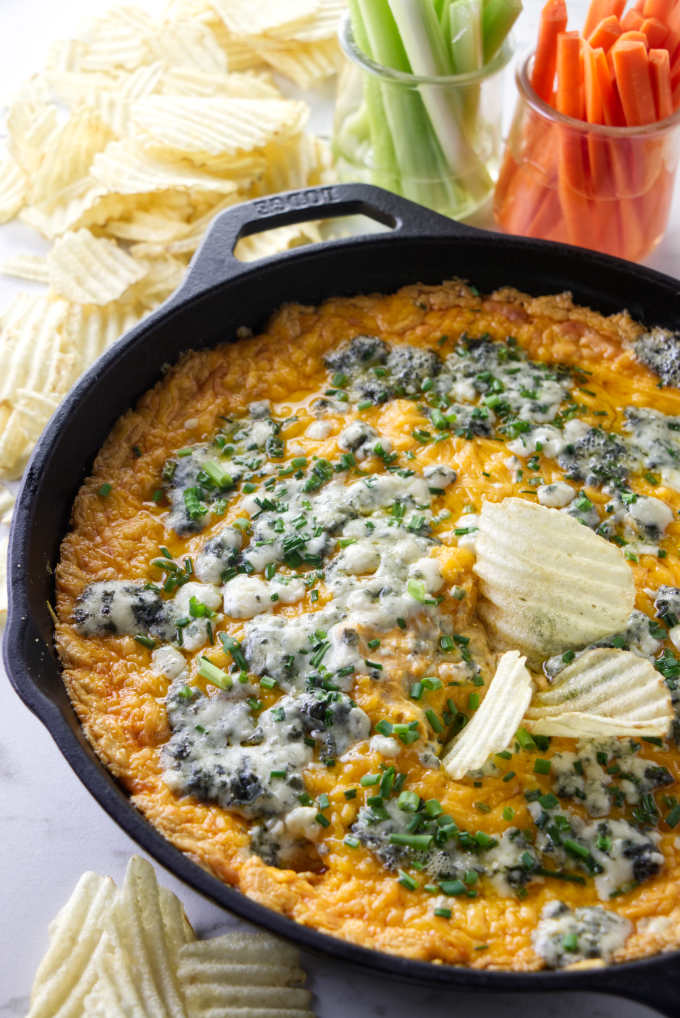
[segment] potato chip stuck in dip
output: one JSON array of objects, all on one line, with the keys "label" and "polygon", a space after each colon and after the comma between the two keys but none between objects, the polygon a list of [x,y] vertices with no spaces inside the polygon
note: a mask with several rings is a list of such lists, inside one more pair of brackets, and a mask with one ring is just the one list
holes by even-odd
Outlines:
[{"label": "potato chip stuck in dip", "polygon": [[[116,424],[77,496],[57,575],[57,640],[67,688],[90,742],[145,816],[171,841],[219,878],[300,923],[371,948],[451,964],[518,970],[629,960],[680,944],[680,763],[674,705],[680,700],[680,558],[680,391],[659,381],[659,340],[623,312],[606,318],[561,295],[531,297],[507,288],[486,296],[457,279],[438,286],[411,285],[395,293],[329,300],[318,308],[288,305],[275,314],[262,334],[187,354]],[[664,333],[668,357],[680,341]]]}]

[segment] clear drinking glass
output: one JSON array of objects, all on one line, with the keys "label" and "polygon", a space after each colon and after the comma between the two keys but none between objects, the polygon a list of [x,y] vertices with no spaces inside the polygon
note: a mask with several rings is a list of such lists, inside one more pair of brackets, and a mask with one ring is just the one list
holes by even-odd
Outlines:
[{"label": "clear drinking glass", "polygon": [[536,95],[530,83],[531,54],[517,70],[518,100],[494,199],[494,213],[499,226],[506,232],[570,243],[636,261],[648,254],[662,238],[668,222],[680,147],[680,111],[657,123],[638,127],[612,127],[590,124],[559,114]]},{"label": "clear drinking glass", "polygon": [[462,75],[426,77],[405,73],[374,63],[357,47],[348,17],[341,26],[340,42],[349,60],[339,76],[332,145],[340,179],[377,184],[453,218],[463,218],[479,208],[491,194],[499,168],[502,143],[501,129],[504,94],[502,73],[513,53],[508,39],[491,62],[477,71]]}]

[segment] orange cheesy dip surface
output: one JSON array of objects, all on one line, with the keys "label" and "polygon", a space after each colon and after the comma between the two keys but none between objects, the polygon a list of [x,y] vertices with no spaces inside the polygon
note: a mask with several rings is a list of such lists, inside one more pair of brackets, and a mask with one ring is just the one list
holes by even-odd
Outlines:
[{"label": "orange cheesy dip surface", "polygon": [[[606,318],[574,304],[568,295],[533,298],[506,288],[487,297],[457,280],[436,287],[413,285],[396,293],[329,300],[320,307],[285,306],[262,334],[187,355],[115,425],[77,497],[57,572],[57,638],[68,691],[93,747],[145,815],[165,836],[208,870],[252,898],[307,925],[368,947],[437,962],[520,970],[625,960],[680,945],[680,760],[674,727],[665,738],[550,739],[520,727],[509,745],[459,781],[448,776],[441,757],[482,704],[500,654],[479,614],[474,542],[481,505],[514,496],[566,513],[620,548],[635,578],[636,606],[625,629],[598,642],[652,660],[674,699],[680,678],[680,560],[680,347],[672,335],[643,329],[623,313]],[[544,690],[583,647],[534,666],[532,679]]]}]

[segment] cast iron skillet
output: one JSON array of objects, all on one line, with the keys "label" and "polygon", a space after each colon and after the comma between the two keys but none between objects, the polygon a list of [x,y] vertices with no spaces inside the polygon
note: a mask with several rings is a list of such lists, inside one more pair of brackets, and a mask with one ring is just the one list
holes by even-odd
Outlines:
[{"label": "cast iron skillet", "polygon": [[[9,553],[10,605],[3,651],[7,672],[18,695],[46,726],[76,774],[113,819],[162,865],[212,900],[239,915],[307,947],[383,973],[436,986],[493,992],[586,991],[621,995],[648,1005],[673,1018],[680,1014],[680,951],[627,964],[580,972],[490,972],[418,962],[357,946],[298,924],[258,904],[217,880],[166,841],[133,807],[123,789],[96,758],[66,696],[53,643],[53,626],[46,602],[53,600],[53,571],[76,492],[116,419],[158,380],[163,365],[174,362],[182,351],[232,339],[238,326],[262,327],[273,310],[288,300],[315,304],[329,296],[392,291],[409,282],[434,283],[460,275],[485,291],[506,284],[537,294],[572,290],[577,301],[608,313],[627,307],[636,319],[669,327],[679,326],[680,282],[637,265],[568,246],[482,232],[457,223],[380,189],[353,184],[290,192],[240,205],[221,214],[212,226],[178,292],[95,363],[56,412],[31,458],[14,514]],[[284,224],[363,212],[392,231],[332,241],[250,264],[239,262],[232,254],[236,239]]]}]

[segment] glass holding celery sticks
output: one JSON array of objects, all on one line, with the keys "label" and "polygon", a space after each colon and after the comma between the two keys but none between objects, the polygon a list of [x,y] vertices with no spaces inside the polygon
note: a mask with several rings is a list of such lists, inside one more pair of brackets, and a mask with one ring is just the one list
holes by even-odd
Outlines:
[{"label": "glass holding celery sticks", "polygon": [[332,146],[341,178],[377,184],[454,218],[463,218],[482,206],[492,192],[500,161],[503,94],[502,71],[513,53],[507,36],[521,9],[521,0],[350,0],[350,15],[341,28],[341,44],[350,61],[339,78]]}]

